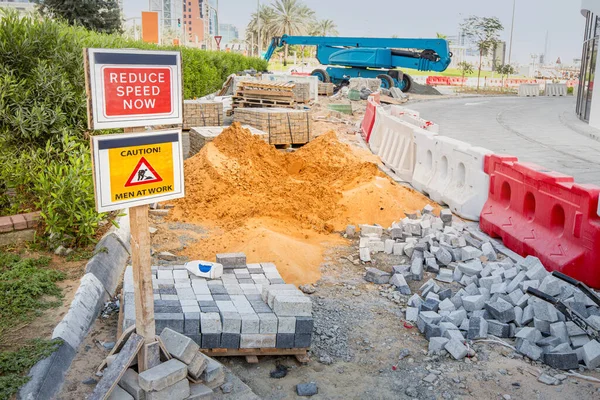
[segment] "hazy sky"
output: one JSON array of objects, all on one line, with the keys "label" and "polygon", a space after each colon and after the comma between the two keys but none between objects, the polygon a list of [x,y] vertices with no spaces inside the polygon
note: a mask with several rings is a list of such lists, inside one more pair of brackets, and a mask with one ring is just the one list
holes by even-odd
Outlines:
[{"label": "hazy sky", "polygon": [[[499,17],[505,28],[501,38],[508,43],[510,30],[513,0],[452,0],[431,0],[411,1],[389,0],[303,0],[306,4],[315,11],[319,19],[333,19],[341,36],[377,36],[388,37],[395,34],[401,37],[435,37],[436,31],[449,35],[457,35],[458,25],[465,17],[470,15]],[[580,12],[581,0],[516,0],[516,11],[512,55],[513,61],[528,63],[532,53],[541,54],[544,50],[545,37],[547,30],[549,39],[548,58],[555,61],[560,56],[564,64],[570,64],[574,57],[581,57],[582,42],[585,19]],[[238,27],[241,37],[252,12],[256,10],[257,0],[219,0],[219,15],[220,23],[231,23]],[[140,11],[148,9],[149,0],[123,0],[126,17],[140,16]],[[272,0],[261,0],[262,5]]]}]

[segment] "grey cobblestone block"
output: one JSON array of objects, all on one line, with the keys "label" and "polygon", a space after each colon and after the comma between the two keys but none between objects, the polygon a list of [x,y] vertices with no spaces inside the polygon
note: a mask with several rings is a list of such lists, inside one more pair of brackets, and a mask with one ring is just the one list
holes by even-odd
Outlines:
[{"label": "grey cobblestone block", "polygon": [[443,333],[443,337],[447,338],[449,340],[458,340],[462,342],[464,341],[464,337],[460,330],[456,329],[448,329]]},{"label": "grey cobblestone block", "polygon": [[454,359],[459,360],[463,359],[467,354],[467,349],[465,345],[460,341],[455,339],[449,341],[445,344],[445,348],[448,352]]},{"label": "grey cobblestone block", "polygon": [[192,360],[188,365],[188,374],[197,381],[203,372],[206,368],[210,359],[198,350],[194,356]]},{"label": "grey cobblestone block", "polygon": [[188,337],[169,328],[166,328],[161,332],[160,337],[168,352],[174,357],[188,365],[192,360],[195,354],[199,349],[198,345]]},{"label": "grey cobblestone block", "polygon": [[259,318],[259,333],[264,334],[276,334],[277,332],[278,320],[276,315],[272,313],[267,313],[263,314],[258,314]]},{"label": "grey cobblestone block", "polygon": [[307,296],[291,296],[279,295],[274,298],[272,309],[277,316],[311,316],[312,312],[312,302]]},{"label": "grey cobblestone block", "polygon": [[535,318],[545,321],[551,322],[552,323],[558,321],[558,313],[555,307],[548,303],[542,300],[535,299],[532,305]]},{"label": "grey cobblestone block", "polygon": [[295,335],[294,344],[294,348],[306,348],[310,347],[312,336],[311,334],[300,334],[296,333]]},{"label": "grey cobblestone block", "polygon": [[186,378],[187,374],[187,365],[176,359],[171,359],[139,374],[139,384],[141,388],[147,392],[154,391],[159,391],[171,386]]},{"label": "grey cobblestone block", "polygon": [[294,348],[295,342],[295,334],[291,333],[277,333],[276,340],[276,347],[281,349]]},{"label": "grey cobblestone block", "polygon": [[200,334],[200,312],[191,312],[189,313],[184,313],[184,334],[189,335],[196,334]]},{"label": "grey cobblestone block", "polygon": [[241,332],[243,334],[258,334],[259,332],[260,324],[258,315],[253,313],[251,314],[246,314],[240,313],[242,321],[242,325]]},{"label": "grey cobblestone block", "polygon": [[508,324],[495,320],[487,320],[488,324],[488,334],[501,338],[506,338],[510,337],[510,328]]},{"label": "grey cobblestone block", "polygon": [[221,334],[220,346],[221,348],[232,349],[236,349],[240,348],[240,342],[241,334],[239,333],[227,333],[225,332]]},{"label": "grey cobblestone block", "polygon": [[430,311],[437,312],[439,308],[439,304],[440,302],[432,298],[427,298],[421,305],[421,311]]},{"label": "grey cobblestone block", "polygon": [[202,342],[201,347],[203,349],[209,349],[220,348],[221,346],[221,333],[202,333],[201,338]]},{"label": "grey cobblestone block", "polygon": [[515,320],[515,313],[513,305],[507,302],[503,301],[498,301],[494,303],[486,303],[485,308],[490,314],[493,318],[503,323],[511,322]]},{"label": "grey cobblestone block", "polygon": [[232,333],[237,334],[241,333],[241,326],[242,322],[241,315],[236,312],[222,312],[220,313],[222,325],[222,333]]},{"label": "grey cobblestone block", "polygon": [[218,333],[222,333],[222,327],[220,315],[218,312],[211,312],[207,313],[201,313],[201,324],[200,329],[202,334]]},{"label": "grey cobblestone block", "polygon": [[184,328],[184,315],[181,313],[155,313],[155,320],[156,334],[160,335],[164,328],[169,328],[177,332],[183,332]]},{"label": "grey cobblestone block", "polygon": [[541,348],[530,342],[526,340],[522,339],[518,339],[516,342],[516,347],[519,352],[534,361],[538,360],[542,357],[543,351]]},{"label": "grey cobblestone block", "polygon": [[277,332],[280,333],[295,333],[296,329],[296,317],[278,317],[278,328]]},{"label": "grey cobblestone block", "polygon": [[469,321],[469,327],[468,329],[467,338],[471,340],[475,339],[486,338],[488,330],[488,322],[482,317],[471,317]]},{"label": "grey cobblestone block", "polygon": [[262,345],[263,335],[257,333],[255,334],[246,334],[242,333],[241,335],[240,344],[240,348],[260,348]]},{"label": "grey cobblestone block", "polygon": [[212,389],[207,386],[203,384],[190,384],[190,395],[185,400],[210,400],[214,398],[214,394]]},{"label": "grey cobblestone block", "polygon": [[126,390],[119,386],[116,386],[111,393],[107,400],[134,400],[134,397],[126,391]]},{"label": "grey cobblestone block", "polygon": [[466,296],[462,297],[462,304],[466,311],[470,312],[478,310],[480,310],[484,307],[485,303],[485,297],[481,295],[476,295],[472,296]]},{"label": "grey cobblestone block", "polygon": [[583,346],[583,360],[587,368],[592,370],[600,365],[600,344],[595,340],[591,340]]},{"label": "grey cobblestone block", "polygon": [[366,272],[365,279],[366,280],[373,283],[378,284],[385,284],[389,283],[391,276],[392,275],[384,271],[382,271],[376,268],[368,268]]},{"label": "grey cobblestone block", "polygon": [[425,323],[425,327],[424,332],[426,339],[429,340],[433,337],[438,337],[442,335],[442,330],[440,326],[429,323]]},{"label": "grey cobblestone block", "polygon": [[151,391],[146,394],[146,400],[164,400],[181,399],[185,399],[189,396],[190,392],[190,387],[189,382],[186,378],[180,381],[169,387],[159,391]]},{"label": "grey cobblestone block", "polygon": [[138,373],[129,367],[125,372],[119,382],[119,386],[123,389],[135,400],[145,400],[145,393],[139,385],[139,380]]},{"label": "grey cobblestone block", "polygon": [[216,255],[216,262],[222,264],[224,269],[246,268],[246,255],[243,253],[221,253]]},{"label": "grey cobblestone block", "polygon": [[572,351],[567,352],[553,353],[548,353],[544,354],[543,358],[545,363],[551,367],[557,369],[564,370],[579,369],[579,363],[578,358],[576,352]]}]

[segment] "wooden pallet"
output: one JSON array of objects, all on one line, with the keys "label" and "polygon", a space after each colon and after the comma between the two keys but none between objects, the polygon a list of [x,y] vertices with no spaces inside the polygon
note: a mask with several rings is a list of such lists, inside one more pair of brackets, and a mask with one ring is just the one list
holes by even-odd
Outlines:
[{"label": "wooden pallet", "polygon": [[295,86],[295,83],[283,82],[271,82],[249,81],[243,81],[238,83],[238,91],[245,87],[252,88],[260,88],[270,90],[277,89],[275,90],[288,91],[286,90],[292,91]]},{"label": "wooden pallet", "polygon": [[284,98],[293,99],[294,95],[293,92],[289,91],[290,92],[273,91],[257,89],[243,89],[237,91],[235,97],[242,97],[265,98],[273,98],[277,99],[280,98]]},{"label": "wooden pallet", "polygon": [[272,99],[249,97],[243,97],[235,96],[231,99],[233,99],[233,103],[241,103],[256,104],[266,106],[294,106],[296,101],[292,100],[286,100]]},{"label": "wooden pallet", "polygon": [[240,356],[245,357],[247,362],[252,364],[254,363],[258,363],[258,356],[295,356],[298,362],[303,363],[308,363],[310,359],[307,353],[309,349],[305,348],[282,349],[276,348],[258,348],[256,349],[199,349],[202,353],[210,357],[217,357]]}]

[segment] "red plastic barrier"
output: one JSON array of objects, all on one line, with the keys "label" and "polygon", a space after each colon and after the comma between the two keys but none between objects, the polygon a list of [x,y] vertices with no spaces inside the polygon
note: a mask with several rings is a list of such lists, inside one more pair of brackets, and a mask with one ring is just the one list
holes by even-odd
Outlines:
[{"label": "red plastic barrier", "polygon": [[575,184],[572,177],[548,170],[536,164],[518,162],[513,156],[487,155],[485,159],[484,170],[490,177],[489,196],[480,216],[480,228],[492,237],[501,237],[506,246],[523,256],[530,255],[538,257],[548,270],[557,270],[583,282],[592,287],[600,288],[600,219],[598,213],[600,186]]},{"label": "red plastic barrier", "polygon": [[291,72],[291,75],[296,76],[311,76],[311,73],[309,72],[300,72],[295,71]]},{"label": "red plastic barrier", "polygon": [[377,108],[380,104],[379,99],[379,95],[376,96],[370,95],[367,102],[367,107],[361,125],[361,134],[364,140],[368,143],[369,141],[373,126],[375,122],[376,112]]},{"label": "red plastic barrier", "polygon": [[467,80],[467,78],[457,77],[449,77],[448,79],[448,83],[452,86],[461,86],[465,84]]},{"label": "red plastic barrier", "polygon": [[450,85],[448,77],[440,76],[428,76],[426,80],[426,84],[430,86],[435,86],[439,85],[446,86]]}]

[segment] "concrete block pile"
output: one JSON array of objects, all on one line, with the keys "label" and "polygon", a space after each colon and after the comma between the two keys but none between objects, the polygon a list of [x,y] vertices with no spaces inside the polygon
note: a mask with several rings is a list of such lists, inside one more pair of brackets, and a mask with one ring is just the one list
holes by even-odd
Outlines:
[{"label": "concrete block pile", "polygon": [[[216,261],[224,267],[222,278],[211,280],[197,277],[186,270],[183,265],[152,267],[153,279],[156,333],[160,334],[166,328],[189,336],[201,349],[213,349],[306,348],[310,347],[313,324],[311,300],[293,285],[285,283],[273,263],[247,264],[245,254],[240,253],[217,254]],[[125,271],[124,286],[124,329],[135,323],[135,307],[133,293],[133,270],[129,267]]]},{"label": "concrete block pile", "polygon": [[196,100],[184,100],[183,121],[183,129],[188,130],[193,127],[210,126],[221,126],[223,122],[223,103],[218,101]]},{"label": "concrete block pile", "polygon": [[[390,284],[403,295],[410,295],[405,312],[405,319],[416,324],[429,341],[430,353],[444,352],[456,359],[462,359],[469,353],[465,342],[492,337],[514,339],[517,351],[532,360],[543,362],[556,369],[577,369],[581,363],[591,370],[600,366],[600,345],[549,303],[525,293],[528,287],[536,288],[569,304],[581,313],[591,325],[600,328],[600,308],[578,289],[552,276],[544,267],[538,258],[529,256],[516,262],[498,253],[491,242],[479,240],[465,230],[462,222],[453,220],[450,210],[442,210],[439,217],[432,215],[433,208],[428,206],[419,214],[411,214],[401,221],[392,225],[385,233],[381,226],[361,225],[359,242],[361,261],[371,261],[371,255],[380,252],[408,257],[408,262],[393,267],[390,273],[374,268],[367,268],[365,279],[376,284]],[[424,280],[425,273],[431,273],[432,279],[428,279],[418,290],[419,294],[412,294],[408,282]],[[348,227],[347,233],[352,233],[354,227]]]},{"label": "concrete block pile", "polygon": [[120,380],[116,389],[109,398],[114,400],[119,399],[123,400],[130,399],[163,400],[190,400],[211,399],[215,397],[213,390],[218,388],[225,383],[225,374],[223,366],[218,362],[206,356],[199,351],[199,346],[191,339],[166,327],[160,337],[166,349],[173,358],[157,365],[139,374],[133,368],[129,368]]}]

